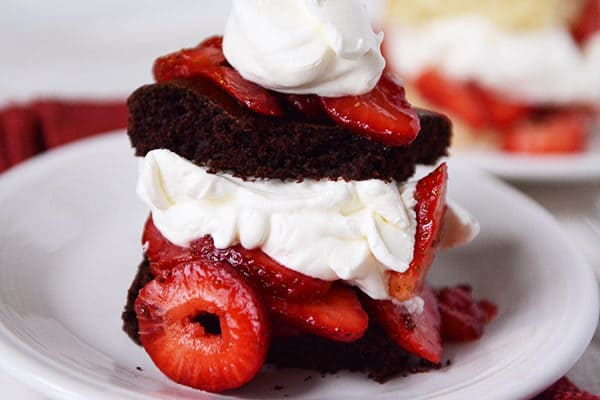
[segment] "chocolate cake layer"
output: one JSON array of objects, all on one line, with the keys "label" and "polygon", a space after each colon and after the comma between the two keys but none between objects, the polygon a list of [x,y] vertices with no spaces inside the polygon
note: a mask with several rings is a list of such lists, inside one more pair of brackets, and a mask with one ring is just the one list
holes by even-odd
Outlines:
[{"label": "chocolate cake layer", "polygon": [[390,147],[328,122],[310,122],[288,111],[285,119],[264,117],[249,110],[211,82],[203,79],[172,81],[144,86],[135,91],[128,100],[130,115],[128,133],[138,156],[143,156],[153,149],[166,148],[201,166],[207,166],[213,171],[227,171],[243,178],[263,178],[300,180],[304,178],[320,179],[324,178],[354,180],[378,179],[403,181],[412,175],[416,164],[432,164],[446,153],[451,137],[451,125],[449,120],[440,114],[423,110],[417,111],[421,121],[421,132],[412,144],[402,147]]},{"label": "chocolate cake layer", "polygon": [[[309,335],[282,337],[273,337],[268,353],[267,362],[282,368],[298,368],[316,371],[323,373],[334,373],[341,370],[348,370],[366,373],[370,378],[379,382],[383,382],[394,376],[426,371],[433,369],[440,368],[441,364],[434,364],[410,354],[406,352],[387,337],[383,331],[377,326],[370,324],[368,330],[360,340],[352,343],[340,343]],[[138,325],[134,304],[139,292],[147,283],[153,279],[148,261],[144,260],[139,266],[137,273],[129,288],[126,305],[122,314],[123,324],[123,329],[135,343],[140,344]]]}]

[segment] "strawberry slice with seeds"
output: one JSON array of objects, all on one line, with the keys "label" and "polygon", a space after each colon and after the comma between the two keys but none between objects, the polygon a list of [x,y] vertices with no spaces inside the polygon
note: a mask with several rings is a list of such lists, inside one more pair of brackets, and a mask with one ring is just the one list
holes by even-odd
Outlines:
[{"label": "strawberry slice with seeds", "polygon": [[164,237],[160,231],[155,227],[151,214],[145,224],[142,236],[142,245],[146,256],[150,262],[150,267],[153,275],[158,276],[162,271],[166,271],[183,262],[193,261],[194,257],[190,249],[181,247],[174,244]]},{"label": "strawberry slice with seeds", "polygon": [[305,333],[309,333],[339,342],[353,342],[362,337],[368,326],[368,317],[353,289],[343,284],[334,284],[327,293],[321,296],[303,300],[282,299],[277,297],[264,297],[264,300],[274,319],[285,322],[288,326],[292,326]]},{"label": "strawberry slice with seeds", "polygon": [[437,291],[438,304],[441,317],[441,332],[444,340],[459,341],[470,341],[475,340],[481,337],[483,333],[485,325],[491,321],[496,316],[498,311],[496,306],[487,300],[475,301],[472,296],[472,289],[468,286],[464,285],[451,288],[444,288]]},{"label": "strawberry slice with seeds", "polygon": [[388,271],[388,290],[390,295],[400,301],[408,300],[421,290],[424,284],[426,276],[435,256],[446,209],[447,167],[445,162],[427,176],[421,179],[417,184],[414,197],[417,202],[415,209],[417,223],[413,258],[408,269],[404,272]]},{"label": "strawberry slice with seeds", "polygon": [[161,82],[183,78],[191,78],[195,76],[201,76],[211,80],[236,99],[250,109],[260,114],[270,116],[283,116],[283,111],[277,97],[269,91],[254,83],[246,80],[234,69],[227,63],[222,50],[222,37],[213,37],[204,41],[198,46],[194,48],[184,49],[159,58],[154,62],[153,73],[156,81]]},{"label": "strawberry slice with seeds", "polygon": [[370,313],[384,330],[389,338],[405,350],[409,352],[434,363],[440,363],[442,359],[442,341],[440,333],[441,320],[436,297],[432,290],[425,285],[419,294],[424,302],[423,312],[411,314],[401,304],[387,300],[376,300],[366,299],[366,304]]},{"label": "strawberry slice with seeds", "polygon": [[260,369],[264,363],[270,339],[268,316],[260,299],[249,285],[228,265],[199,260],[181,264],[150,282],[140,291],[135,304],[141,343],[158,368],[166,375],[176,382],[199,389],[216,392],[237,388],[250,381]]},{"label": "strawberry slice with seeds", "polygon": [[538,120],[531,120],[515,126],[508,130],[503,137],[503,147],[506,151],[515,153],[542,154],[576,153],[584,150],[587,141],[589,126],[588,118],[584,114],[576,112],[562,112],[550,115]]},{"label": "strawberry slice with seeds", "polygon": [[405,90],[400,82],[391,73],[386,71],[371,92],[358,96],[349,96],[333,98],[322,97],[321,101],[325,110],[334,121],[376,141],[382,142],[390,146],[401,146],[410,144],[417,136],[420,130],[420,121],[415,111],[407,101],[405,95]]},{"label": "strawberry slice with seeds", "polygon": [[216,261],[229,263],[252,283],[262,294],[289,299],[301,299],[321,296],[327,293],[331,287],[332,282],[310,277],[281,265],[259,249],[245,249],[241,244],[224,249],[215,249],[211,236],[207,236],[191,243],[192,251],[199,256]]}]

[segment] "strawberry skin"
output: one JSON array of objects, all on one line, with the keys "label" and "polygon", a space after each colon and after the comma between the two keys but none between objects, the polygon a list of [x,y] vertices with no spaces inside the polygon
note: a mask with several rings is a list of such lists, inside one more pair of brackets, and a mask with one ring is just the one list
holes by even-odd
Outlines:
[{"label": "strawberry skin", "polygon": [[571,28],[572,37],[579,43],[583,43],[592,35],[600,30],[600,0],[586,0],[586,3],[578,19],[576,20]]},{"label": "strawberry skin", "polygon": [[207,236],[193,242],[191,246],[193,253],[212,260],[229,263],[252,283],[261,294],[289,299],[301,299],[321,296],[328,292],[333,282],[331,282],[311,277],[295,271],[280,264],[259,249],[245,249],[241,244],[224,249],[215,249],[212,238]]},{"label": "strawberry skin", "polygon": [[475,340],[481,337],[483,333],[485,325],[491,321],[497,314],[498,311],[495,305],[485,300],[475,301],[472,296],[472,289],[468,286],[459,286],[451,288],[444,288],[437,291],[437,295],[442,324],[441,333],[444,340],[457,341],[470,341]]},{"label": "strawberry skin", "polygon": [[171,379],[178,383],[206,391],[219,392],[240,387],[252,379],[264,363],[270,340],[270,328],[267,314],[260,299],[249,285],[229,265],[197,260],[180,264],[147,284],[139,293],[135,303],[135,309],[138,319],[141,343],[158,368]]},{"label": "strawberry skin", "polygon": [[274,319],[282,321],[289,326],[297,328],[301,332],[313,334],[328,339],[341,342],[352,342],[361,338],[367,329],[369,319],[353,289],[343,284],[334,284],[327,293],[322,296],[303,300],[282,299],[278,297],[265,297],[264,300]]},{"label": "strawberry skin", "polygon": [[424,301],[423,313],[409,314],[404,306],[389,300],[376,300],[366,299],[366,306],[377,322],[384,330],[388,336],[392,340],[405,350],[409,352],[434,363],[440,363],[442,359],[442,341],[440,333],[440,327],[441,323],[436,296],[429,287],[425,286],[419,294]]},{"label": "strawberry skin", "polygon": [[222,50],[222,37],[217,36],[207,39],[195,48],[184,49],[159,58],[154,62],[153,73],[156,81],[161,82],[183,78],[191,78],[195,76],[201,76],[211,80],[248,108],[262,115],[279,117],[283,115],[283,111],[277,97],[269,91],[254,83],[246,80],[234,69],[227,63]]},{"label": "strawberry skin", "polygon": [[190,249],[183,248],[174,244],[164,237],[160,231],[155,227],[151,214],[145,224],[142,236],[142,245],[146,256],[150,262],[150,267],[153,275],[157,276],[163,271],[169,270],[180,263],[185,262],[192,261],[194,257]]},{"label": "strawberry skin", "polygon": [[565,111],[546,116],[541,119],[528,121],[515,126],[507,131],[503,137],[503,147],[506,151],[515,153],[542,154],[576,153],[584,150],[587,141],[588,131],[588,118],[582,113]]},{"label": "strawberry skin", "polygon": [[417,223],[413,258],[408,269],[404,272],[388,271],[388,290],[390,295],[400,301],[408,300],[421,290],[424,284],[425,278],[435,256],[442,228],[443,220],[446,209],[447,167],[445,162],[427,176],[421,179],[417,184],[414,196],[417,202],[415,210]]},{"label": "strawberry skin", "polygon": [[358,96],[349,96],[333,98],[322,97],[321,102],[328,115],[338,124],[353,129],[358,133],[391,146],[401,146],[410,144],[417,136],[420,130],[420,121],[417,115],[405,98],[405,90],[402,85],[391,73],[386,71],[371,92]]}]

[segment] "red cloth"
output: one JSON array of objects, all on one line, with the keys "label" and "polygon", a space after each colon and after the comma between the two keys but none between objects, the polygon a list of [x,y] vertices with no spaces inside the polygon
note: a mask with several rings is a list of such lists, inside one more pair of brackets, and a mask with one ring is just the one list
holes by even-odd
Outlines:
[{"label": "red cloth", "polygon": [[[0,111],[0,171],[47,149],[79,139],[127,126],[127,111],[124,101],[81,101],[75,102],[55,100],[43,100],[24,105],[11,106]],[[565,376],[533,400],[600,400],[597,396],[580,390]]]},{"label": "red cloth", "polygon": [[102,101],[67,101],[52,99],[45,99],[22,105],[12,105],[0,111],[0,172],[28,158],[46,150],[78,139],[121,128],[125,128],[127,124],[127,109],[124,100]]}]

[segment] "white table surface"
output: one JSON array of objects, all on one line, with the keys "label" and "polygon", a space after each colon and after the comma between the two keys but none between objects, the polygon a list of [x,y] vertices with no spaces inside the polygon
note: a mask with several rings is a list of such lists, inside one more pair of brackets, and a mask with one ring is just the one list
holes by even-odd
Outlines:
[{"label": "white table surface", "polygon": [[[0,5],[0,105],[41,96],[55,95],[65,97],[123,97],[140,85],[151,81],[150,69],[155,56],[180,48],[196,44],[206,36],[221,32],[230,2],[226,0],[179,0],[175,2],[162,2],[150,0],[100,0],[81,2],[70,0],[56,0],[49,2],[29,0],[3,0]],[[585,220],[595,216],[600,220],[600,181],[576,185],[563,182],[553,184],[519,183],[516,187],[531,196],[555,215],[571,235],[600,275],[600,237],[592,237],[593,227]],[[583,357],[568,375],[579,386],[600,395],[600,333],[596,337]],[[5,374],[0,373],[0,388],[3,398],[18,400],[37,400],[45,397],[32,391]],[[381,0],[372,0],[368,2],[374,15],[379,15]]]}]

